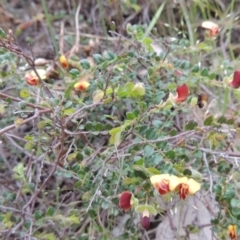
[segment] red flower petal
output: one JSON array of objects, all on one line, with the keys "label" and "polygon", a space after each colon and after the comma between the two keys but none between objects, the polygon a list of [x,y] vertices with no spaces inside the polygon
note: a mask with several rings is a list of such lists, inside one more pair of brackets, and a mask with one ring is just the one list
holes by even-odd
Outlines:
[{"label": "red flower petal", "polygon": [[144,229],[148,229],[150,225],[150,218],[147,216],[143,216],[141,219],[141,224]]},{"label": "red flower petal", "polygon": [[185,84],[181,85],[183,86],[178,86],[176,90],[177,91],[177,95],[174,100],[176,101],[174,102],[182,102],[186,100],[189,94],[189,90],[187,85]]},{"label": "red flower petal", "polygon": [[186,184],[180,184],[177,188],[179,191],[179,195],[180,199],[185,200],[188,194],[188,192],[189,186]]},{"label": "red flower petal", "polygon": [[123,191],[119,198],[119,207],[126,211],[128,211],[131,207],[131,201],[132,193],[128,191],[124,191],[124,193]]},{"label": "red flower petal", "polygon": [[232,82],[229,83],[232,88],[239,88],[240,86],[240,71],[235,71],[234,74]]},{"label": "red flower petal", "polygon": [[230,239],[235,239],[236,240],[237,238],[237,230],[236,225],[229,225],[228,228],[228,234]]},{"label": "red flower petal", "polygon": [[169,186],[169,181],[164,179],[160,182],[162,183],[159,183],[158,190],[161,195],[163,195],[170,191]]},{"label": "red flower petal", "polygon": [[209,35],[212,37],[216,36],[216,34],[217,36],[220,30],[218,26],[213,26],[210,30]]},{"label": "red flower petal", "polygon": [[25,75],[25,79],[28,84],[32,86],[34,86],[38,85],[39,81],[37,77],[32,75],[33,74],[29,73]]}]

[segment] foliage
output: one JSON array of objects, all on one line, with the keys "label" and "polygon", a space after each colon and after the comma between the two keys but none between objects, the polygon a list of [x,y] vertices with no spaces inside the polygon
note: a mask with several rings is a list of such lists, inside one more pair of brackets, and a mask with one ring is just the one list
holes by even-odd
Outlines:
[{"label": "foliage", "polygon": [[[75,55],[57,58],[54,70],[62,81],[63,88],[58,89],[55,84],[56,80],[44,64],[44,77],[40,76],[39,68],[33,58],[21,49],[11,33],[7,34],[0,28],[0,49],[1,67],[8,65],[10,71],[1,71],[1,84],[3,89],[7,86],[15,86],[10,92],[0,92],[1,138],[4,145],[8,142],[12,145],[8,150],[15,154],[14,166],[10,165],[6,157],[1,156],[1,171],[11,172],[3,185],[0,200],[0,230],[5,237],[37,239],[111,239],[118,217],[125,214],[118,203],[122,193],[127,193],[129,203],[123,208],[130,215],[118,239],[138,239],[144,235],[145,228],[149,227],[148,219],[161,214],[165,211],[159,203],[159,197],[167,203],[175,201],[175,207],[180,209],[186,198],[192,198],[180,190],[191,180],[200,183],[201,187],[194,197],[211,196],[216,202],[218,213],[212,215],[212,227],[216,235],[223,239],[227,237],[228,225],[235,225],[240,229],[240,205],[238,161],[240,157],[238,144],[234,145],[234,140],[238,131],[236,125],[238,113],[239,86],[232,83],[238,82],[239,73],[234,70],[231,60],[226,60],[216,69],[206,65],[204,56],[211,55],[215,48],[216,42],[215,36],[206,36],[205,41],[193,43],[191,38],[183,37],[170,39],[166,37],[160,38],[156,32],[145,34],[148,26],[127,24],[126,37],[112,30],[111,35],[118,37],[120,45],[116,51],[110,48],[102,53],[94,53],[88,58],[80,59]],[[151,176],[165,174],[178,177],[180,182],[170,191],[156,191],[150,180]],[[19,131],[29,123],[31,131],[20,135]],[[126,1],[126,8],[130,3],[135,10],[139,6],[133,1]],[[26,63],[31,67],[31,72],[22,70]],[[19,56],[23,61],[20,65],[16,62]],[[232,227],[232,236],[237,229]],[[165,1],[160,10],[164,7]]]}]

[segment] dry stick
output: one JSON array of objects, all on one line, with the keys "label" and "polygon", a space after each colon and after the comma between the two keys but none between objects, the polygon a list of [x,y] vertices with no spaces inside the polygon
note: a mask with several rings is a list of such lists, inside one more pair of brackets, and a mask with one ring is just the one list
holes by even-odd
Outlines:
[{"label": "dry stick", "polygon": [[[53,111],[50,109],[44,109],[46,110],[41,110],[37,112],[31,117],[28,118],[24,120],[23,121],[21,124],[21,125],[27,123],[32,120],[36,119],[40,114],[49,112]],[[17,125],[13,124],[11,125],[10,125],[0,130],[0,135],[15,128],[16,126]]]},{"label": "dry stick", "polygon": [[60,37],[59,44],[59,49],[60,55],[63,55],[64,53],[64,21],[61,21],[60,28],[60,35],[59,39]]},{"label": "dry stick", "polygon": [[231,158],[240,158],[240,153],[233,152],[217,151],[216,151],[209,149],[201,147],[197,148],[199,147],[189,146],[191,145],[185,145],[186,148],[194,151],[195,150],[201,150],[203,152],[215,155],[219,155],[219,156]]},{"label": "dry stick", "polygon": [[[19,98],[14,97],[7,94],[5,94],[1,92],[0,93],[0,98],[6,99],[10,99],[16,102],[22,102],[23,100]],[[25,102],[27,106],[28,106],[42,110],[47,110],[47,108],[40,106],[30,103]]]},{"label": "dry stick", "polygon": [[80,1],[76,10],[75,17],[75,25],[76,37],[74,46],[72,47],[69,53],[69,57],[70,56],[75,53],[79,51],[80,34],[79,25],[79,14],[81,7],[81,1]]},{"label": "dry stick", "polygon": [[178,138],[185,137],[185,138],[190,136],[197,133],[196,132],[195,130],[194,130],[189,131],[183,132],[177,135],[173,136],[169,136],[160,138],[153,140],[148,140],[137,142],[130,144],[129,145],[119,149],[117,150],[121,151],[125,150],[133,146],[139,145],[143,145],[151,143],[151,144],[160,142],[174,140]]}]

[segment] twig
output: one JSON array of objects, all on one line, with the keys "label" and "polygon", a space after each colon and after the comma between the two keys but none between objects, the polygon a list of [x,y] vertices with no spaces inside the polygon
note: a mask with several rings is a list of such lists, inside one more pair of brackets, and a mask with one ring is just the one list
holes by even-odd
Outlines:
[{"label": "twig", "polygon": [[185,138],[194,134],[197,133],[195,130],[190,130],[192,131],[187,131],[174,136],[170,136],[157,139],[153,140],[148,140],[132,143],[122,148],[118,149],[119,151],[123,151],[129,148],[134,146],[139,145],[151,144],[165,141],[175,140],[175,139],[183,137]]},{"label": "twig", "polygon": [[63,55],[64,53],[64,21],[61,21],[60,28],[60,34],[59,39],[60,37],[59,44],[59,49],[60,55]]},{"label": "twig", "polygon": [[200,150],[206,153],[212,154],[214,155],[218,155],[224,157],[232,158],[236,159],[234,158],[239,158],[240,160],[240,153],[232,152],[219,151],[215,151],[210,149],[200,147],[200,148],[192,146],[186,145],[185,146],[185,147],[191,150]]},{"label": "twig", "polygon": [[80,35],[79,22],[79,14],[81,7],[81,1],[80,1],[76,10],[75,17],[75,28],[76,36],[75,43],[71,49],[69,53],[69,57],[70,56],[73,54],[78,52],[79,50]]},{"label": "twig", "polygon": [[[23,100],[19,98],[11,96],[7,94],[5,94],[2,92],[0,92],[0,98],[6,99],[10,99],[16,102],[22,102]],[[34,104],[26,102],[25,103],[26,105],[30,107],[36,108],[42,110],[46,110],[47,108]]]},{"label": "twig", "polygon": [[209,165],[206,157],[206,153],[204,151],[203,155],[203,159],[208,172],[209,177],[210,187],[209,187],[211,194],[212,192],[213,184],[213,180],[211,172],[209,168]]},{"label": "twig", "polygon": [[[23,121],[21,124],[22,125],[31,121],[35,119],[41,114],[53,111],[50,109],[44,109],[46,110],[41,110],[37,113],[36,113],[31,117],[28,118],[24,120]],[[13,129],[17,127],[15,126],[17,125],[14,124],[10,125],[0,130],[0,135]]]}]

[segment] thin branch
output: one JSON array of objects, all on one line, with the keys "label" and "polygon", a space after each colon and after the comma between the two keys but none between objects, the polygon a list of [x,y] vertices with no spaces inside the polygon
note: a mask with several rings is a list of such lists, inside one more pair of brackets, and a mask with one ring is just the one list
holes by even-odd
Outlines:
[{"label": "thin branch", "polygon": [[166,141],[175,140],[175,139],[184,137],[185,138],[197,133],[195,130],[190,130],[192,131],[187,131],[174,136],[170,136],[157,139],[153,140],[148,140],[132,143],[122,148],[118,149],[119,151],[123,151],[131,147],[138,145],[152,144],[161,142]]},{"label": "thin branch", "polygon": [[[23,100],[19,98],[11,96],[7,94],[5,94],[1,92],[0,93],[0,98],[6,99],[10,99],[16,102],[22,102]],[[42,110],[47,110],[47,108],[37,105],[30,103],[25,102],[27,106],[35,108]]]},{"label": "thin branch", "polygon": [[75,28],[76,36],[75,43],[69,53],[69,57],[70,56],[73,54],[78,52],[79,50],[80,35],[79,22],[79,14],[81,7],[81,1],[80,1],[76,10],[75,17]]},{"label": "thin branch", "polygon": [[64,124],[65,127],[72,118],[73,120],[73,118],[84,110],[90,108],[95,107],[93,106],[97,106],[103,104],[103,102],[98,102],[96,103],[92,103],[94,104],[87,105],[81,108],[75,112],[70,116],[67,118]]},{"label": "thin branch", "polygon": [[209,170],[209,165],[206,157],[206,153],[204,151],[203,155],[203,159],[208,172],[209,177],[210,187],[209,188],[211,193],[212,193],[213,185],[213,178],[211,172],[210,168]]},{"label": "thin branch", "polygon": [[[24,120],[23,121],[21,124],[22,125],[31,121],[37,118],[38,117],[40,116],[38,115],[45,113],[53,111],[50,109],[44,109],[46,110],[41,110],[37,112],[31,117],[28,118]],[[15,126],[17,125],[14,124],[10,125],[0,130],[0,135],[13,129],[17,127]]]}]

